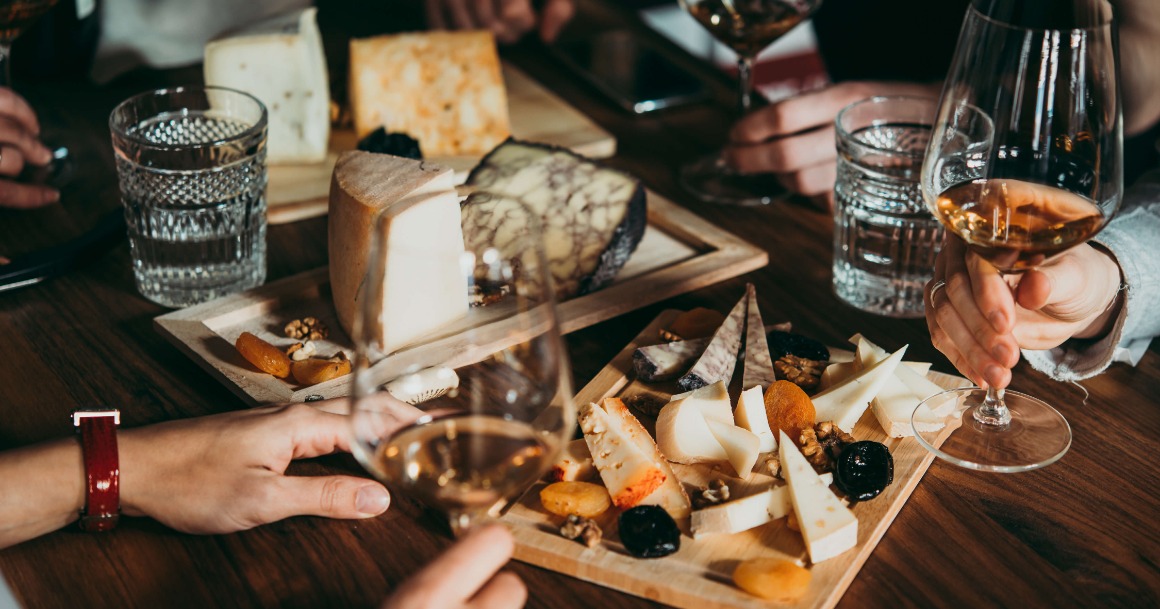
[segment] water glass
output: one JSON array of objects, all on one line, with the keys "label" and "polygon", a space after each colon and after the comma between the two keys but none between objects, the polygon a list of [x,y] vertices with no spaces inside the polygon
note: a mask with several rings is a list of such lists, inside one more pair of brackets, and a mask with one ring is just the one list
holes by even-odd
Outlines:
[{"label": "water glass", "polygon": [[919,185],[921,168],[937,106],[936,99],[897,96],[872,98],[854,103],[841,111],[836,118],[836,134],[838,156],[835,195],[836,208],[834,238],[833,284],[836,295],[850,305],[864,311],[891,317],[921,317],[924,311],[923,288],[933,273],[936,256],[942,244],[943,229],[924,204]]},{"label": "water glass", "polygon": [[260,101],[244,92],[215,87],[182,87],[146,92],[123,101],[110,115],[110,125],[137,289],[149,300],[170,307],[188,306],[260,285],[266,276],[266,161],[267,111]]}]

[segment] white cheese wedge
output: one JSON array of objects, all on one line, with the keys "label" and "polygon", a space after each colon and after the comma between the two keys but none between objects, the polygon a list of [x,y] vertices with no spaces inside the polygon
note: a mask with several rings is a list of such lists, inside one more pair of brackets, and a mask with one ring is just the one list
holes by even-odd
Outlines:
[{"label": "white cheese wedge", "polygon": [[790,439],[782,431],[779,438],[780,458],[792,503],[811,562],[815,564],[839,555],[857,545],[858,522],[856,517],[829,488]]},{"label": "white cheese wedge", "polygon": [[728,461],[729,457],[725,449],[709,429],[707,419],[730,425],[734,424],[732,410],[725,382],[720,381],[695,390],[673,396],[672,400],[664,406],[658,415],[656,426],[657,447],[669,461],[685,464]]},{"label": "white cheese wedge", "polygon": [[891,378],[906,350],[905,346],[886,359],[863,370],[825,391],[816,395],[812,399],[815,409],[817,422],[831,420],[844,431],[850,432],[877,393]]},{"label": "white cheese wedge", "polygon": [[841,382],[853,374],[857,371],[857,363],[853,361],[847,362],[831,363],[824,369],[820,377],[819,384],[819,390],[823,391]]},{"label": "white cheese wedge", "polygon": [[[468,310],[468,281],[461,268],[464,245],[458,198],[454,190],[454,172],[436,164],[353,150],[339,156],[332,178],[329,208],[329,266],[332,296],[340,325],[351,336],[355,315],[362,304],[382,312],[376,319],[369,319],[366,331],[379,338],[381,351],[388,353],[416,341],[465,316]],[[368,293],[369,253],[376,238],[384,249],[385,285],[381,293]]]},{"label": "white cheese wedge", "polygon": [[743,428],[711,419],[706,419],[709,430],[724,450],[729,461],[739,478],[747,478],[751,473],[760,452],[760,440],[755,434]]},{"label": "white cheese wedge", "polygon": [[316,7],[276,17],[210,42],[205,47],[204,78],[207,85],[234,88],[254,95],[266,106],[268,114],[267,162],[271,164],[322,162],[327,155],[330,131],[329,84],[321,37],[316,22]]},{"label": "white cheese wedge", "polygon": [[759,438],[759,452],[769,452],[777,448],[776,437],[769,425],[763,397],[763,388],[759,385],[745,390],[741,394],[734,412],[734,418],[736,425],[753,433]]},{"label": "white cheese wedge", "polygon": [[[937,431],[945,426],[945,413],[932,411],[929,404],[924,404],[921,410],[916,412],[920,403],[932,396],[943,391],[942,387],[928,380],[920,370],[929,369],[929,363],[921,363],[917,366],[907,366],[908,362],[904,362],[894,371],[894,376],[871,404],[871,409],[882,428],[890,437],[908,437],[914,435],[914,425],[918,426],[920,432]],[[856,346],[856,362],[864,367],[886,359],[888,355],[885,350],[858,334],[850,339]]]},{"label": "white cheese wedge", "polygon": [[904,361],[899,365],[909,369],[925,378],[925,375],[929,372],[932,365],[930,362],[922,362]]},{"label": "white cheese wedge", "polygon": [[[787,486],[782,484],[752,495],[692,512],[691,531],[694,538],[698,538],[716,534],[733,534],[748,530],[786,516],[792,511],[792,500]],[[832,481],[832,474],[827,473],[820,476],[824,484],[829,485]]]}]

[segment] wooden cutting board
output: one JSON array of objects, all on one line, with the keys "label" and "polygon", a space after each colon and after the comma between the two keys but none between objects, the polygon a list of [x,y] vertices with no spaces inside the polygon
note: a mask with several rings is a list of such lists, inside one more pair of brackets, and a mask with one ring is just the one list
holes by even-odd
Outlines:
[{"label": "wooden cutting board", "polygon": [[[809,567],[813,577],[806,595],[794,604],[782,605],[753,597],[731,584],[731,573],[742,560],[761,557],[806,558],[806,550],[799,533],[787,529],[784,518],[745,532],[694,539],[683,535],[679,552],[660,559],[637,559],[626,553],[616,534],[616,510],[611,510],[597,519],[604,532],[604,542],[592,549],[557,534],[562,519],[541,509],[538,494],[544,483],[537,484],[501,518],[511,529],[516,540],[515,559],[665,604],[691,609],[792,607],[806,609],[828,609],[836,605],[935,457],[912,438],[888,439],[869,410],[853,429],[855,439],[880,441],[888,447],[894,458],[894,481],[878,498],[857,504],[853,509],[859,521],[857,546],[834,558]],[[646,328],[574,398],[577,404],[599,401],[605,397],[668,394],[675,389],[675,382],[647,384],[633,380],[631,356],[637,347],[660,343],[659,332],[680,312],[667,310]],[[674,472],[688,488],[705,487],[714,477],[728,481],[734,499],[765,490],[775,481],[769,476],[754,472],[745,480],[732,476],[729,465],[673,465]],[[948,389],[971,384],[961,378],[931,371],[927,378]],[[641,422],[652,432],[653,419],[640,415]],[[765,313],[766,321],[779,321],[772,312]],[[766,460],[759,457],[757,471]]]},{"label": "wooden cutting board", "polygon": [[[564,147],[591,158],[608,158],[616,153],[616,140],[611,134],[517,68],[504,63],[503,72],[508,98],[512,135],[519,139]],[[277,165],[268,167],[267,214],[269,223],[276,224],[296,221],[326,214],[331,176],[338,154],[356,148],[357,138],[353,130],[334,131],[331,136],[331,150],[325,162],[307,165]],[[463,175],[479,162],[479,156],[456,156],[452,157],[432,157],[431,161],[450,167]]]}]

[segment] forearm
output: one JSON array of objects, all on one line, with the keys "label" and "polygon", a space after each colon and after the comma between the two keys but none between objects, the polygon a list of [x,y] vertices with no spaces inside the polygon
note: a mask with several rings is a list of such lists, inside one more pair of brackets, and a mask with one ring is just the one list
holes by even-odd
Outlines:
[{"label": "forearm", "polygon": [[0,548],[7,547],[61,528],[77,519],[84,504],[84,470],[80,444],[74,439],[71,438],[0,453],[0,480],[5,489],[0,495]]}]

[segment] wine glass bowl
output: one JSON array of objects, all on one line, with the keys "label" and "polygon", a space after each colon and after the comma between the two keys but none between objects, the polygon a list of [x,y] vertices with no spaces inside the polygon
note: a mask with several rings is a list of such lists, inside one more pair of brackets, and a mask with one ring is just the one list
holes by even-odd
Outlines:
[{"label": "wine glass bowl", "polygon": [[[973,252],[1016,283],[1019,274],[1049,262],[1051,258],[1092,238],[1108,223],[1120,205],[1122,194],[1122,131],[1112,14],[1106,0],[995,2],[977,0],[968,8],[922,169],[921,191],[930,211]],[[928,399],[917,408],[911,422],[921,443],[940,457],[964,467],[997,472],[1027,471],[1056,461],[1069,449],[1071,433],[1065,418],[1043,400],[997,387],[957,389]],[[941,434],[923,430],[920,422],[939,409],[949,411],[948,428]]]},{"label": "wine glass bowl", "polygon": [[[506,234],[502,246],[481,245],[479,251],[436,251],[419,243],[387,247],[389,213],[376,222],[362,306],[354,331],[357,348],[352,395],[353,454],[376,477],[444,512],[457,534],[496,514],[543,475],[576,425],[570,390],[570,374],[556,319],[553,285],[548,272],[538,223],[525,208],[509,206],[505,214],[528,213],[521,234]],[[399,297],[383,291],[399,288],[391,273],[410,273],[417,269],[440,268],[438,256],[456,257],[448,261],[461,272],[447,298],[471,304],[457,321],[416,336],[397,319],[384,316],[384,298]],[[413,305],[432,307],[429,301],[415,300]],[[415,403],[410,412],[399,400]]]}]

